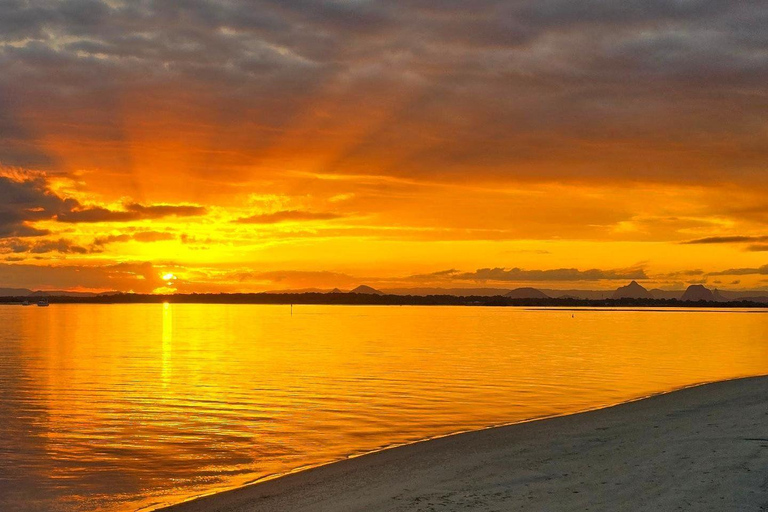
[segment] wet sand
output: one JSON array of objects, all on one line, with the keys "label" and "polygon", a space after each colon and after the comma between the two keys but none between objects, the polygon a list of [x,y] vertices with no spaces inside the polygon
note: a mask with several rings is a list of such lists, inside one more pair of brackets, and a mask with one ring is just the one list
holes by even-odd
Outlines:
[{"label": "wet sand", "polygon": [[353,511],[503,511],[512,510],[581,511],[768,510],[768,376],[703,385],[591,412],[466,433],[400,447],[320,467],[163,509],[170,512]]}]

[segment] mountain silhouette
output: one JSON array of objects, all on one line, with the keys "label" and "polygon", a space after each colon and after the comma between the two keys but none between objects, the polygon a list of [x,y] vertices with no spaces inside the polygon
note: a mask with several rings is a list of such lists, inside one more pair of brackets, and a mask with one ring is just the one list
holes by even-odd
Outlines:
[{"label": "mountain silhouette", "polygon": [[711,290],[702,285],[690,285],[681,298],[682,301],[716,301],[715,295],[714,295]]},{"label": "mountain silhouette", "polygon": [[335,288],[328,293],[336,294],[343,293],[339,288]]},{"label": "mountain silhouette", "polygon": [[384,293],[369,286],[365,285],[360,285],[348,293],[365,294],[380,295],[384,295]]},{"label": "mountain silhouette", "polygon": [[648,299],[653,298],[652,294],[645,288],[633,280],[629,285],[618,288],[611,297],[614,299],[621,299],[625,298],[640,299]]},{"label": "mountain silhouette", "polygon": [[23,288],[0,288],[0,296],[9,297],[18,297],[29,296],[34,293],[32,290]]},{"label": "mountain silhouette", "polygon": [[81,297],[93,297],[113,294],[119,292],[104,292],[100,293],[90,292],[78,292],[58,290],[32,290],[24,288],[0,288],[0,296],[5,297],[45,297],[58,296]]},{"label": "mountain silhouette", "polygon": [[528,287],[523,287],[512,290],[505,294],[504,293],[504,297],[516,299],[546,299],[550,297],[541,291],[534,288]]}]

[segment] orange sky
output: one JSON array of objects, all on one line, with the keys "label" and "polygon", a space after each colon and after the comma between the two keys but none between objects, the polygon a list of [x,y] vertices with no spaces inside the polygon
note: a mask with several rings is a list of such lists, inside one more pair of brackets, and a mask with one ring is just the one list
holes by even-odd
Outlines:
[{"label": "orange sky", "polygon": [[636,278],[648,287],[680,288],[695,282],[726,289],[768,289],[768,93],[768,58],[763,51],[768,10],[763,2],[660,4],[630,0],[622,3],[546,1],[452,3],[409,0],[399,3],[326,1],[199,2],[183,7],[169,2],[84,1],[7,3],[0,7],[0,286],[42,289],[164,291],[257,291],[277,289],[352,287],[363,283],[382,288],[414,286],[469,287],[614,288]]}]

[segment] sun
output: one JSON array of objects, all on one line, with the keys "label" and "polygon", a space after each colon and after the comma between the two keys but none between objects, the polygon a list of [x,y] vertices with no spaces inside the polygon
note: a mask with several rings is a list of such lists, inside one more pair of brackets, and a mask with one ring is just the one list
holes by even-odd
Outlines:
[{"label": "sun", "polygon": [[167,284],[170,284],[172,281],[177,279],[175,275],[172,273],[167,273],[162,276],[162,280],[167,282]]}]

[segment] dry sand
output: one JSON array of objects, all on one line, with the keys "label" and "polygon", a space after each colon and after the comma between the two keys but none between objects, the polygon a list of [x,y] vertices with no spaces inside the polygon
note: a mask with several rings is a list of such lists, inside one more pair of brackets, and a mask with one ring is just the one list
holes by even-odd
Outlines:
[{"label": "dry sand", "polygon": [[255,485],[210,496],[165,509],[173,512],[329,511],[500,511],[523,510],[548,511],[753,511],[768,510],[768,377],[760,377],[705,385],[597,411],[456,435],[393,449],[305,471]]}]

